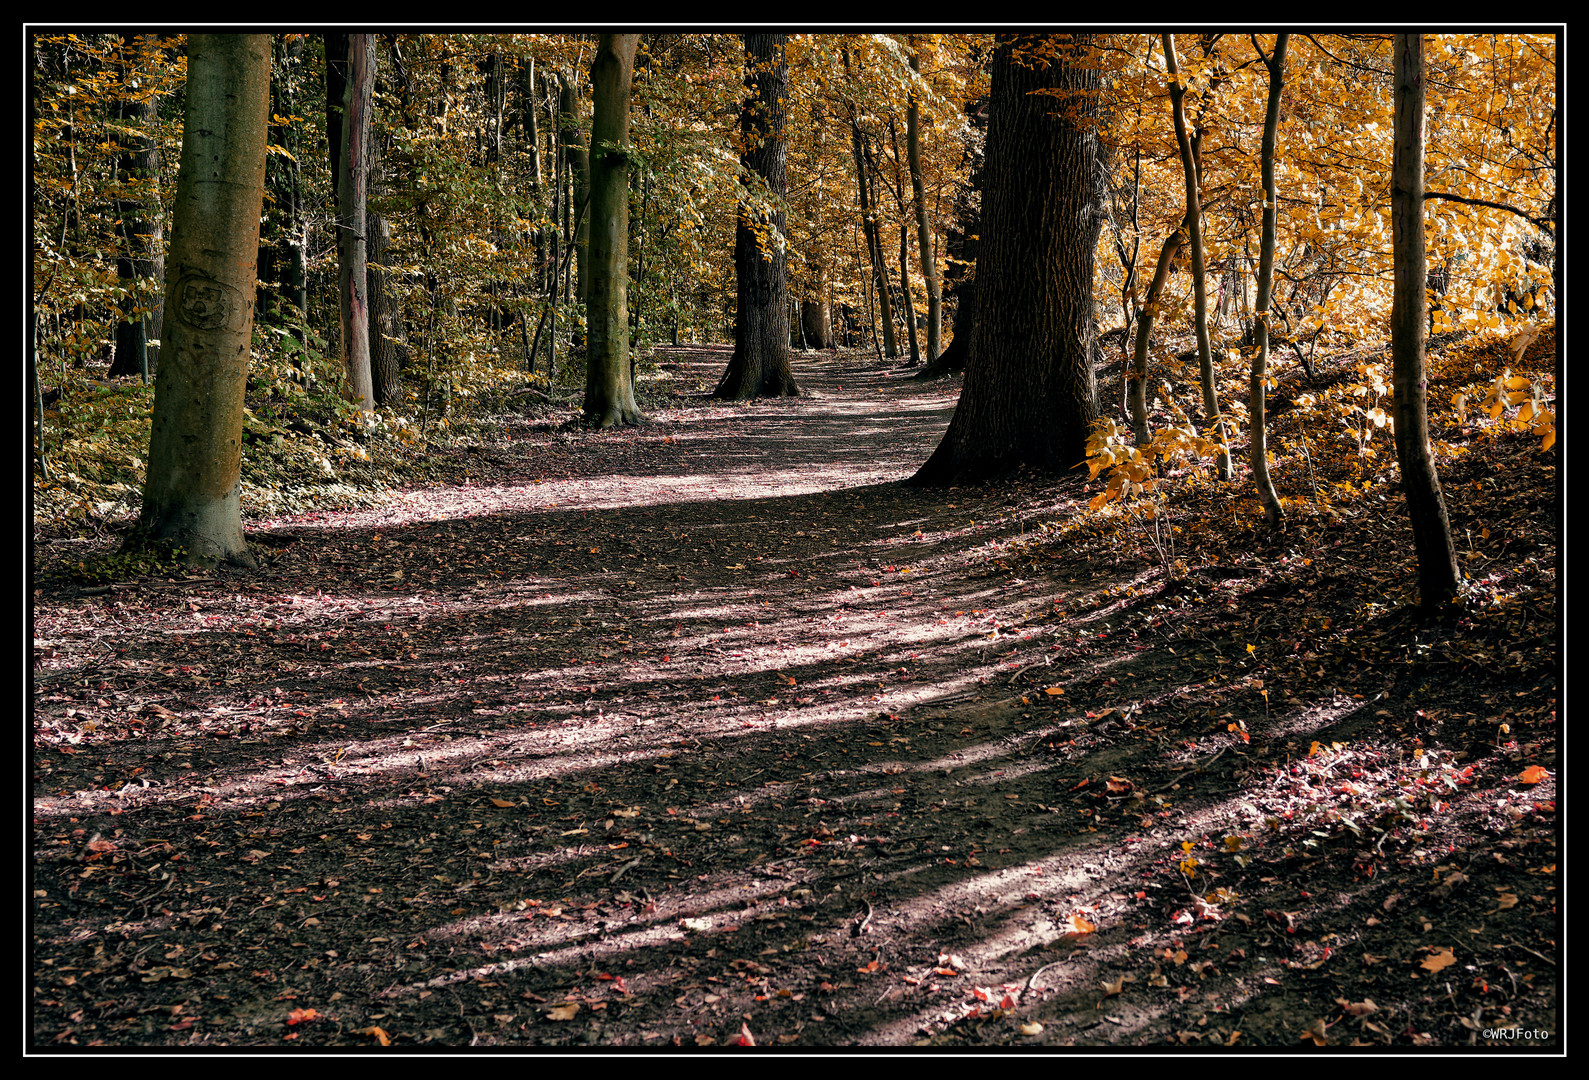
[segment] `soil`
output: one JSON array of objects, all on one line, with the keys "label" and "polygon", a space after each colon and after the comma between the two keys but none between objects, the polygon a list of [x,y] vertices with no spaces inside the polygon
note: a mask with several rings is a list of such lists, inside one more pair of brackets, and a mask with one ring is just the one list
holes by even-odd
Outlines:
[{"label": "soil", "polygon": [[[846,1047],[1546,1047],[1559,1054],[1560,881],[1556,803],[1560,637],[1555,469],[1520,439],[1482,440],[1444,479],[1473,590],[1460,612],[1431,623],[1410,606],[1411,549],[1399,496],[1385,489],[1267,531],[1250,496],[1188,481],[1166,520],[1079,514],[1102,483],[1025,474],[988,487],[928,491],[901,485],[941,438],[959,390],[862,357],[798,356],[802,398],[728,406],[683,392],[639,429],[594,434],[532,409],[449,461],[451,480],[394,494],[381,508],[248,523],[266,566],[33,594],[30,1044],[39,1053],[77,1048]],[[663,355],[680,387],[711,386],[727,353],[702,348]]]}]

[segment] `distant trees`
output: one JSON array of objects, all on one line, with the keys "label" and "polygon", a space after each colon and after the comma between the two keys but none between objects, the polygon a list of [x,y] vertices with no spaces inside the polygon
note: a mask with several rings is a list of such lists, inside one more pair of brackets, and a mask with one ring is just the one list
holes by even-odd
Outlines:
[{"label": "distant trees", "polygon": [[1080,462],[1097,411],[1093,359],[1096,344],[1092,296],[1094,251],[1105,213],[1104,171],[1098,134],[1100,75],[1086,36],[1002,35],[994,56],[981,243],[977,268],[977,306],[960,402],[941,444],[913,478],[917,484],[948,484],[992,477],[1024,463],[1059,472]]},{"label": "distant trees", "polygon": [[200,565],[228,561],[253,565],[242,534],[238,488],[245,385],[249,370],[269,99],[270,45],[267,35],[191,35],[188,42],[187,83],[181,160],[167,269],[164,341],[157,378],[141,517],[126,544],[133,548],[164,540],[185,548],[187,560]]}]

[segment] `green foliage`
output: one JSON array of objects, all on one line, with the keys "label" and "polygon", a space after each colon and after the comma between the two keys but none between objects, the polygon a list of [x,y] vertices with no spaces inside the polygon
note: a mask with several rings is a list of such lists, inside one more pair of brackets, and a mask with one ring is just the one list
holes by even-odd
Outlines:
[{"label": "green foliage", "polygon": [[187,572],[186,549],[169,541],[156,540],[134,552],[99,552],[74,559],[70,557],[56,562],[40,571],[39,581],[44,587],[54,590],[70,585],[90,587],[142,578],[178,575]]}]

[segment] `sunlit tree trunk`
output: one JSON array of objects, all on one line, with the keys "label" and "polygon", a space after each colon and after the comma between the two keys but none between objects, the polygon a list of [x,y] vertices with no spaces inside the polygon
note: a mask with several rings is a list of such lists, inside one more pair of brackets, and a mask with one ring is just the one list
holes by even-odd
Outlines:
[{"label": "sunlit tree trunk", "polygon": [[1397,455],[1417,554],[1419,594],[1424,608],[1433,609],[1458,595],[1460,574],[1429,438],[1427,420],[1427,386],[1425,364],[1427,274],[1423,224],[1424,156],[1424,72],[1422,35],[1400,33],[1394,37],[1395,69],[1394,105],[1395,123],[1391,197],[1393,269],[1393,299],[1391,345],[1393,360],[1393,406]]},{"label": "sunlit tree trunk", "polygon": [[977,308],[960,402],[942,443],[913,479],[920,484],[949,484],[994,476],[1024,463],[1061,472],[1081,461],[1097,410],[1094,367],[1095,337],[1092,290],[1095,245],[1106,213],[1104,172],[1097,132],[1099,76],[1096,61],[1087,62],[1088,40],[1081,35],[1002,35],[992,63],[992,98],[984,208],[977,271]]},{"label": "sunlit tree trunk", "polygon": [[1194,297],[1194,324],[1197,341],[1205,420],[1217,426],[1221,447],[1217,462],[1218,476],[1229,480],[1232,471],[1228,443],[1215,388],[1211,346],[1208,329],[1205,256],[1203,244],[1199,165],[1188,130],[1184,104],[1185,87],[1180,83],[1174,36],[1166,32],[1163,42],[1168,70],[1174,123],[1183,166],[1187,206],[1185,224],[1191,256]]},{"label": "sunlit tree trunk", "polygon": [[1275,169],[1278,122],[1283,86],[1284,63],[1289,35],[1281,32],[1277,37],[1271,56],[1264,59],[1269,73],[1269,86],[1261,156],[1261,170],[1264,193],[1262,235],[1257,283],[1257,319],[1255,325],[1257,350],[1252,361],[1249,385],[1250,437],[1250,461],[1256,492],[1270,526],[1278,522],[1284,514],[1268,470],[1266,430],[1266,389],[1269,340],[1267,320],[1272,290],[1273,269],[1277,240],[1277,192]]},{"label": "sunlit tree trunk", "polygon": [[[735,322],[735,351],[713,396],[738,401],[761,396],[791,396],[799,393],[790,368],[786,257],[783,246],[786,214],[776,206],[762,210],[748,192],[742,194],[736,231],[735,256],[737,303]],[[773,198],[781,201],[787,194],[784,128],[788,91],[787,34],[748,34],[744,36],[747,67],[746,84],[750,94],[741,111],[742,165],[746,174],[761,177]]]},{"label": "sunlit tree trunk", "polygon": [[253,566],[241,528],[239,485],[244,398],[250,355],[269,99],[270,43],[267,35],[189,35],[183,139],[167,268],[164,340],[154,399],[147,473],[140,519],[126,546],[133,549],[154,541],[169,541],[184,548],[189,563],[210,565],[224,560]]},{"label": "sunlit tree trunk", "polygon": [[587,375],[584,416],[602,428],[639,423],[643,418],[634,400],[632,361],[629,346],[628,288],[629,176],[629,124],[630,90],[639,34],[603,34],[590,71],[594,98],[590,163],[589,278]]}]

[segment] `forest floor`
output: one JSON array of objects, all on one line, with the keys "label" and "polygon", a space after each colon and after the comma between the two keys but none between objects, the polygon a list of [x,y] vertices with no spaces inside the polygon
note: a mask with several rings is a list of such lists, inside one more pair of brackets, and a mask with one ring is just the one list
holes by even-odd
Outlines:
[{"label": "forest floor", "polygon": [[[804,397],[732,406],[703,399],[728,354],[700,348],[663,357],[676,393],[644,428],[591,434],[543,408],[511,417],[444,464],[453,474],[367,509],[249,522],[266,566],[33,592],[30,1044],[39,1052],[76,1047],[933,1047],[1562,1047],[1558,1008],[1563,921],[1557,804],[1561,644],[1556,457],[1526,435],[1478,435],[1442,476],[1471,589],[1465,603],[1435,623],[1415,615],[1410,532],[1394,485],[1361,480],[1329,510],[1299,509],[1269,532],[1244,486],[1183,481],[1159,520],[1084,511],[1101,482],[1027,475],[986,487],[923,491],[901,485],[942,437],[959,382],[922,383],[866,357],[796,356]],[[34,572],[61,555],[53,539],[35,537]]]}]

